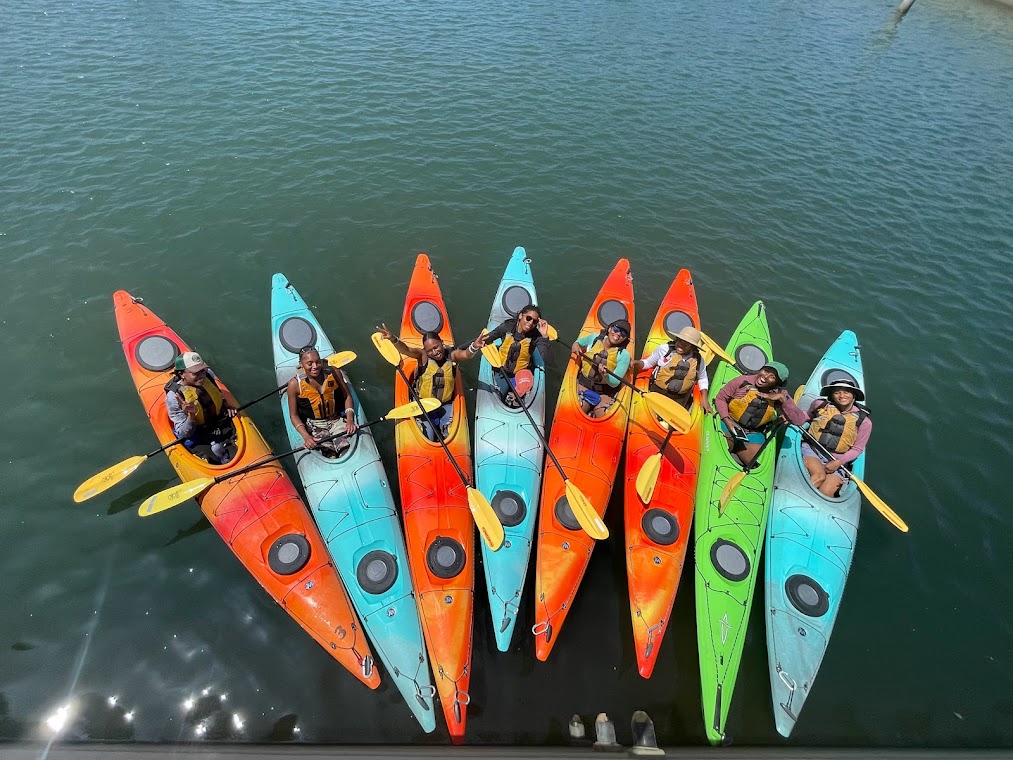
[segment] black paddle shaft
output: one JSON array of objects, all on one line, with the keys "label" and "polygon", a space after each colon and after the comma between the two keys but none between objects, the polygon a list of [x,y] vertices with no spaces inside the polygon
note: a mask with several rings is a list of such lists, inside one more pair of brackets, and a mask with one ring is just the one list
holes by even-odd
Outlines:
[{"label": "black paddle shaft", "polygon": [[[606,367],[602,368],[610,375],[618,380],[623,385],[642,395],[646,392],[636,387],[636,386],[610,370]],[[572,346],[557,338],[555,341],[572,349]],[[585,360],[590,364],[594,364],[591,360],[586,358],[586,352],[581,358]]]},{"label": "black paddle shaft", "polygon": [[[519,399],[521,407],[535,432],[555,466],[559,471],[565,482],[568,478],[564,470],[553,452],[552,452],[546,439],[531,415],[525,404]],[[501,376],[509,387],[510,383],[505,371],[502,367],[494,367],[495,370],[499,372]]]}]

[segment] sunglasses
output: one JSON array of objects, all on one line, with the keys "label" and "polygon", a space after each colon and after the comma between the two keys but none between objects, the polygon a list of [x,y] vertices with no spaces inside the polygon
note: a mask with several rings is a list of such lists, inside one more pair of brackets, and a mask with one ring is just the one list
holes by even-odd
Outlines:
[{"label": "sunglasses", "polygon": [[532,322],[537,321],[538,317],[531,315],[521,315],[520,318],[526,321],[530,321]]},{"label": "sunglasses", "polygon": [[611,330],[619,335],[623,338],[629,337],[629,333],[624,329],[620,327],[616,326],[611,326],[610,329]]}]

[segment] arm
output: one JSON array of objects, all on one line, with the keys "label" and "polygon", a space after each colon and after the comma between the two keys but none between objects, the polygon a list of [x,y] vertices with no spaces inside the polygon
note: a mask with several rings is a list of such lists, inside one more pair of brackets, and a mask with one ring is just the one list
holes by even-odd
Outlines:
[{"label": "arm", "polygon": [[783,391],[784,396],[780,404],[780,413],[791,423],[797,426],[802,426],[809,422],[810,418],[809,414],[798,407],[791,396]]},{"label": "arm", "polygon": [[843,465],[849,464],[859,457],[864,451],[872,432],[872,422],[871,417],[867,417],[859,427],[856,442],[850,449],[837,457],[837,460]]},{"label": "arm", "polygon": [[707,366],[702,354],[698,358],[696,383],[701,393],[701,405],[705,413],[709,415],[713,413],[713,408],[708,398],[709,382],[707,374]]},{"label": "arm", "polygon": [[168,414],[173,425],[174,434],[179,438],[189,437],[193,433],[196,428],[196,424],[193,418],[184,410],[183,405],[179,397],[176,393],[168,392],[165,397],[165,403]]},{"label": "arm", "polygon": [[735,394],[743,382],[750,382],[756,377],[751,375],[734,378],[723,386],[717,395],[714,401],[714,405],[720,418],[730,426],[735,423],[729,416],[728,404],[735,396]]},{"label": "arm", "polygon": [[449,353],[451,360],[458,363],[469,360],[479,354],[486,341],[487,337],[481,334],[469,344],[462,344],[461,346],[451,349]]},{"label": "arm", "polygon": [[346,424],[346,430],[349,435],[355,432],[356,428],[354,401],[343,374],[339,369],[333,369],[336,375],[339,385],[344,392],[345,402],[343,413]]},{"label": "arm", "polygon": [[644,370],[652,370],[659,365],[667,349],[667,344],[662,344],[651,353],[647,358],[642,360],[638,359],[632,362],[634,377]]},{"label": "arm", "polygon": [[387,327],[384,322],[377,328],[383,338],[392,342],[402,356],[403,355],[418,360],[422,359],[423,353],[420,348],[413,348],[404,343],[399,337],[395,337]]},{"label": "arm", "polygon": [[316,448],[316,442],[309,433],[305,424],[298,414],[296,400],[298,396],[299,380],[294,377],[289,383],[286,389],[286,393],[288,410],[290,420],[297,433],[302,437],[303,443],[307,448],[311,449]]}]

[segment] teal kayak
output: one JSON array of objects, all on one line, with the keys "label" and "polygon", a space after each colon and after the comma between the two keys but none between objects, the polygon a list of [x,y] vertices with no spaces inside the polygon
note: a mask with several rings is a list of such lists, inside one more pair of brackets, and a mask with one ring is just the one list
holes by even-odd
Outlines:
[{"label": "teal kayak", "polygon": [[[530,556],[536,519],[544,453],[544,447],[523,410],[506,407],[495,390],[492,366],[482,357],[477,391],[474,453],[477,487],[490,502],[504,527],[505,541],[497,551],[492,551],[482,542],[484,569],[491,613],[498,649],[505,652],[509,647],[516,621]],[[489,331],[514,316],[527,305],[537,303],[530,265],[524,248],[516,247],[497,290],[488,321]],[[533,352],[533,386],[524,397],[528,410],[543,435],[545,413],[544,366],[538,352]]]},{"label": "teal kayak", "polygon": [[[383,665],[424,730],[431,733],[435,729],[434,695],[405,547],[390,488],[370,429],[366,428],[351,438],[351,446],[336,459],[329,459],[314,450],[296,455],[296,465],[314,518],[348,594]],[[282,274],[274,274],[272,285],[272,337],[277,383],[285,383],[295,375],[298,365],[298,350],[306,345],[315,345],[324,359],[334,353],[334,348],[297,291]],[[282,394],[282,414],[292,449],[302,445],[302,439],[290,422],[286,397]],[[354,400],[356,420],[360,425],[368,421],[347,373],[344,377]]]},{"label": "teal kayak", "polygon": [[[789,428],[778,453],[770,515],[767,527],[766,567],[765,573],[768,658],[775,723],[779,733],[789,737],[820,668],[840,606],[841,599],[853,557],[858,526],[861,496],[855,484],[848,481],[837,498],[826,497],[812,486],[801,457],[802,436],[796,428]],[[864,376],[859,348],[854,332],[844,331],[822,358],[806,383],[799,406],[806,411],[826,384],[839,379],[851,379],[865,392]],[[852,473],[864,479],[865,452],[853,462]]]}]

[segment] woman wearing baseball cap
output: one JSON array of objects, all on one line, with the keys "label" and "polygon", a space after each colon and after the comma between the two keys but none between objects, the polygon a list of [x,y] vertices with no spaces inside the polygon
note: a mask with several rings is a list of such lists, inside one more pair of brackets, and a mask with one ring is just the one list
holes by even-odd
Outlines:
[{"label": "woman wearing baseball cap", "polygon": [[631,325],[626,319],[620,319],[613,322],[598,335],[590,334],[574,342],[571,349],[581,363],[577,378],[578,390],[583,411],[593,417],[602,417],[613,403],[616,390],[620,384],[620,380],[629,369],[631,358],[626,348],[630,341]]},{"label": "woman wearing baseball cap", "polygon": [[858,402],[864,401],[864,393],[851,379],[837,379],[823,387],[821,391],[822,398],[816,399],[808,409],[809,434],[819,441],[825,452],[815,450],[804,440],[801,447],[804,465],[809,473],[812,484],[828,497],[835,497],[850,473],[847,466],[863,452],[871,434],[872,422],[868,409]]},{"label": "woman wearing baseball cap", "polygon": [[236,407],[232,400],[225,398],[208,366],[197,352],[185,352],[176,358],[172,378],[165,385],[165,404],[177,438],[185,438],[184,444],[188,450],[212,464],[226,464],[236,452],[233,443],[236,433],[231,419],[236,413]]}]

